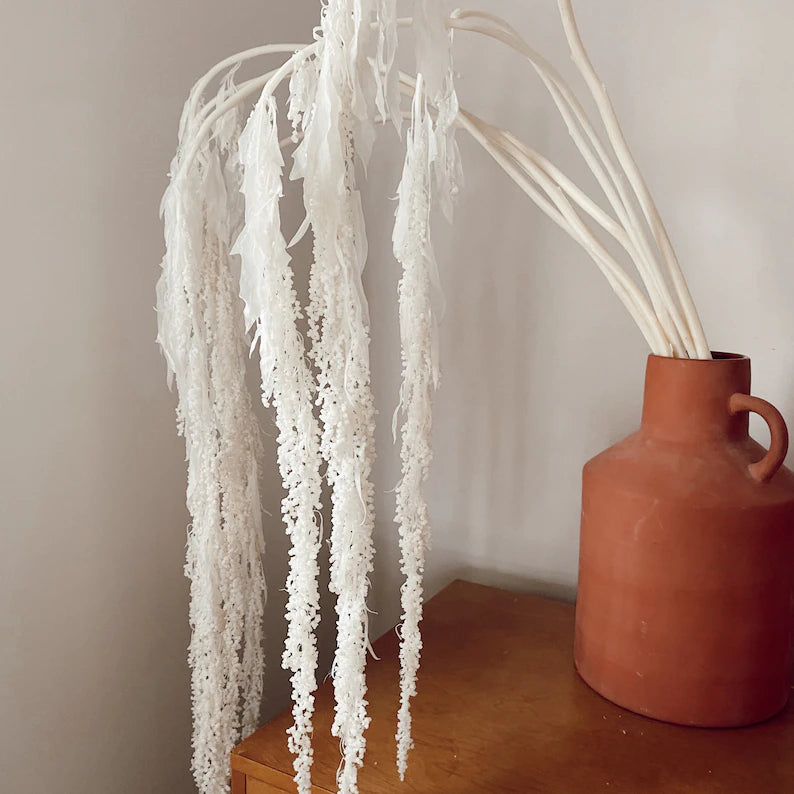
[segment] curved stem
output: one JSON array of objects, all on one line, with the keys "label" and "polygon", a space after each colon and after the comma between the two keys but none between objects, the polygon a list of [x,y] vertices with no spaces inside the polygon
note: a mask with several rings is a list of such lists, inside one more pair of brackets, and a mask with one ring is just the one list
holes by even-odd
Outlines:
[{"label": "curved stem", "polygon": [[659,355],[669,355],[671,346],[649,304],[637,286],[586,226],[573,208],[560,187],[550,179],[543,179],[542,172],[538,174],[539,180],[552,203],[539,194],[515,165],[509,160],[483,128],[489,126],[464,110],[459,117],[459,122],[517,184],[548,216],[585,249],[605,276],[618,297],[622,301],[653,351]]},{"label": "curved stem", "polygon": [[[304,51],[308,48],[315,46],[302,43],[281,43],[275,44],[262,45],[244,50],[229,56],[211,67],[191,88],[180,125],[180,140],[186,126],[186,120],[196,116],[200,99],[209,84],[226,69],[236,68],[246,61],[259,57],[271,54]],[[412,17],[400,17],[394,21],[398,28],[410,27],[413,22]],[[215,97],[202,107],[202,112],[206,114],[208,108],[212,109],[215,102]],[[236,88],[243,89],[253,81],[249,80]],[[372,22],[371,27],[376,28],[376,23]],[[271,76],[276,70],[266,73]]]},{"label": "curved stem", "polygon": [[629,149],[606,89],[594,69],[585,49],[574,17],[571,0],[557,0],[565,32],[574,62],[588,86],[595,101],[614,151],[633,189],[648,224],[663,256],[695,344],[697,355],[701,358],[711,358],[704,331],[687,284],[663,222],[644,180]]},{"label": "curved stem", "polygon": [[[625,188],[624,180],[575,94],[552,64],[537,52],[504,20],[493,14],[477,11],[457,11],[449,20],[450,27],[477,33],[496,39],[508,45],[530,62],[550,94],[574,142],[639,253],[638,270],[647,274],[646,286],[661,317],[667,317],[676,327],[670,331],[672,337],[681,339],[687,351],[694,353],[695,349],[687,323],[680,313],[657,261],[631,197]],[[477,24],[477,20],[483,20],[497,26],[491,28]]]},{"label": "curved stem", "polygon": [[523,163],[524,169],[532,176],[532,167],[539,169],[560,188],[605,231],[617,241],[633,261],[640,276],[647,289],[655,312],[672,347],[672,352],[675,357],[686,357],[687,350],[668,312],[667,307],[658,289],[654,289],[654,271],[648,267],[646,261],[636,249],[630,235],[608,215],[562,172],[556,166],[511,133],[489,125],[492,132],[504,141],[510,147],[513,158]]},{"label": "curved stem", "polygon": [[592,258],[642,330],[644,323],[647,330],[646,337],[652,349],[660,355],[671,355],[672,346],[666,337],[657,317],[641,291],[636,284],[596,238],[573,208],[561,187],[540,169],[533,169],[532,176],[555,204],[573,231],[572,236]]},{"label": "curved stem", "polygon": [[[681,317],[634,207],[632,198],[625,189],[623,179],[575,95],[552,65],[532,49],[509,24],[494,14],[475,11],[457,11],[447,20],[448,27],[479,33],[506,43],[530,61],[552,97],[575,143],[618,217],[617,223],[553,164],[511,134],[485,124],[487,133],[462,111],[459,120],[487,149],[497,161],[545,213],[583,246],[600,267],[637,322],[653,349],[671,350],[674,356],[700,351],[692,342],[687,304],[682,295],[690,295],[679,266],[680,283],[671,269],[671,278],[684,308],[685,317]],[[200,98],[209,83],[226,68],[233,68],[248,59],[271,53],[293,51],[292,56],[279,68],[245,82],[218,105],[216,97],[200,110],[201,123],[189,137],[179,166],[180,172],[190,167],[204,139],[218,119],[259,89],[269,94],[293,71],[299,61],[315,55],[321,41],[308,45],[283,44],[255,47],[224,59],[209,70],[193,87],[180,125],[180,133],[196,115]],[[634,262],[649,294],[654,311],[650,310],[645,296],[601,244],[573,208],[569,198],[624,248]],[[626,166],[612,138],[613,132],[602,112],[609,139],[636,193],[635,177]],[[396,23],[401,27],[412,24],[411,18],[399,18]],[[559,0],[561,10],[570,9],[570,0]],[[533,187],[527,176],[544,191],[545,196]],[[644,213],[646,209],[638,192],[638,198]],[[649,221],[655,236],[658,230]]]},{"label": "curved stem", "polygon": [[252,79],[230,96],[208,116],[204,120],[192,138],[191,143],[180,165],[180,173],[186,172],[191,166],[203,139],[210,131],[214,123],[223,115],[259,89],[262,88],[263,93],[272,94],[275,89],[293,70],[298,61],[315,53],[318,47],[318,41],[310,45],[307,45],[293,54],[281,67],[260,77]]},{"label": "curved stem", "polygon": [[[574,142],[596,178],[602,190],[624,226],[628,224],[627,210],[619,194],[620,175],[575,94],[552,64],[536,51],[504,20],[493,14],[476,11],[458,11],[450,20],[450,26],[460,30],[477,33],[499,41],[509,46],[528,61],[533,67],[550,94],[567,127]],[[477,24],[479,18],[496,25],[496,29]],[[587,141],[582,135],[582,131],[587,137]]]},{"label": "curved stem", "polygon": [[234,54],[217,63],[198,80],[191,89],[180,126],[180,134],[185,130],[187,121],[196,116],[200,99],[210,82],[225,70],[237,67],[246,61],[260,56],[290,52],[294,52],[308,45],[302,43],[294,44],[285,43],[263,45],[248,49]]}]

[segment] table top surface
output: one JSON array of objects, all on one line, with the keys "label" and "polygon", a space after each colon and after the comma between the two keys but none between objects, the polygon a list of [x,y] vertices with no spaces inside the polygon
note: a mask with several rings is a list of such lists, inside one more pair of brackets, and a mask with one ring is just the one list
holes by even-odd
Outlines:
[{"label": "table top surface", "polygon": [[[668,725],[626,711],[601,698],[576,675],[572,657],[574,606],[456,580],[427,603],[422,627],[424,643],[417,695],[412,702],[414,744],[405,781],[400,784],[395,765],[395,735],[398,698],[398,641],[394,630],[386,633],[373,645],[380,661],[370,660],[367,669],[371,722],[367,735],[367,758],[358,778],[361,794],[530,794],[592,794],[599,791],[638,794],[794,794],[794,709],[787,707],[780,715],[760,725],[738,729],[701,729]],[[232,767],[274,784],[276,790],[295,791],[285,732],[291,721],[289,709],[240,744],[232,753]],[[327,679],[318,690],[314,726],[314,789],[317,794],[336,791],[335,776],[340,758],[338,741],[329,734],[333,711],[332,682]]]}]

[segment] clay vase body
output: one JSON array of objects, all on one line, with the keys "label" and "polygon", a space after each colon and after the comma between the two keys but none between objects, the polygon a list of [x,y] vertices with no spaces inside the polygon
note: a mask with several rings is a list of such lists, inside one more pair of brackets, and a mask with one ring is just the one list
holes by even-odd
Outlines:
[{"label": "clay vase body", "polygon": [[[785,706],[792,682],[792,630],[794,626],[794,474],[782,465],[788,442],[785,424],[775,407],[750,395],[750,361],[746,357],[716,353],[712,361],[648,357],[641,429],[588,462],[584,468],[574,660],[581,676],[595,691],[624,708],[668,722],[709,727],[746,725],[766,719]],[[766,450],[748,436],[749,411],[760,413],[770,427],[770,450]]]}]

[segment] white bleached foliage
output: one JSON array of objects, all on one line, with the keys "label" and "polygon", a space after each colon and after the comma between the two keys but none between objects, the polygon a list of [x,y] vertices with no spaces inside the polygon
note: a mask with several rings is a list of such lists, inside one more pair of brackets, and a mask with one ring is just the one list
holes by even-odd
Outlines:
[{"label": "white bleached foliage", "polygon": [[293,284],[293,276],[280,222],[281,174],[283,163],[277,135],[275,100],[264,93],[257,103],[240,138],[240,152],[244,170],[245,226],[233,250],[241,255],[241,296],[245,303],[245,328],[254,328],[254,346],[258,343],[263,403],[275,405],[278,431],[278,464],[286,493],[282,502],[282,517],[292,544],[287,582],[287,636],[282,665],[291,672],[294,725],[289,729],[289,746],[294,755],[295,780],[300,794],[310,794],[312,754],[311,736],[317,661],[316,628],[319,622],[318,555],[320,545],[319,512],[321,505],[319,430],[313,411],[314,386],[303,343],[296,324],[302,314]]},{"label": "white bleached foliage", "polygon": [[395,435],[398,414],[402,412],[401,447],[402,476],[396,490],[396,521],[398,525],[402,573],[406,577],[401,589],[402,624],[400,634],[400,700],[397,735],[397,763],[401,780],[406,772],[408,752],[412,746],[410,700],[415,693],[422,644],[419,626],[422,615],[425,551],[430,539],[428,508],[422,492],[422,484],[427,477],[431,460],[431,393],[438,386],[439,374],[436,328],[437,314],[433,292],[438,290],[438,274],[431,241],[432,172],[438,154],[432,121],[428,113],[421,73],[417,79],[403,172],[398,191],[399,200],[393,236],[394,254],[403,269],[398,291],[403,377],[398,410],[395,414]]},{"label": "white bleached foliage", "polygon": [[[158,337],[168,364],[169,382],[176,380],[179,396],[177,415],[179,432],[185,437],[188,468],[187,503],[192,521],[188,531],[185,572],[191,582],[189,663],[191,667],[193,719],[193,774],[200,793],[215,794],[227,787],[229,749],[257,724],[262,688],[262,617],[266,593],[261,558],[263,548],[258,483],[258,460],[262,451],[259,430],[245,383],[245,343],[232,283],[229,256],[230,243],[241,221],[234,196],[239,188],[239,170],[236,166],[236,124],[227,117],[223,126],[214,129],[214,140],[203,143],[189,168],[183,168],[181,145],[172,165],[172,179],[163,200],[166,252],[157,291]],[[183,117],[184,136],[196,130],[192,118]],[[227,81],[221,93],[233,88]]]},{"label": "white bleached foliage", "polygon": [[372,534],[374,518],[371,470],[374,457],[374,403],[370,386],[368,313],[361,278],[367,253],[363,214],[355,183],[354,142],[355,120],[353,105],[357,74],[349,56],[358,37],[357,19],[348,13],[347,3],[333,0],[322,11],[322,40],[315,96],[310,118],[304,121],[304,138],[295,154],[294,177],[303,177],[304,204],[314,237],[314,260],[310,272],[308,317],[311,356],[317,370],[320,417],[322,422],[321,452],[327,463],[327,481],[332,490],[332,522],[330,542],[330,590],[337,595],[337,647],[332,670],[336,705],[332,733],[339,738],[343,757],[337,777],[341,794],[357,793],[357,774],[365,752],[365,731],[369,723],[364,668],[368,643],[366,599],[373,556]]}]

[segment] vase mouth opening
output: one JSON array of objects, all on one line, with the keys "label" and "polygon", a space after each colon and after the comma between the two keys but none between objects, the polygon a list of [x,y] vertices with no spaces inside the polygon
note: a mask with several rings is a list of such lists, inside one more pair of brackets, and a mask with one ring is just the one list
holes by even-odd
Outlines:
[{"label": "vase mouth opening", "polygon": [[649,355],[649,359],[656,359],[672,361],[694,365],[709,365],[722,362],[732,362],[748,360],[750,358],[743,354],[719,351],[711,351],[712,359],[693,359],[677,358],[652,354]]}]

